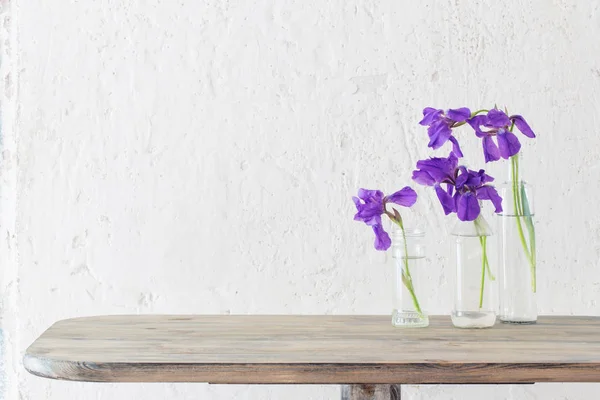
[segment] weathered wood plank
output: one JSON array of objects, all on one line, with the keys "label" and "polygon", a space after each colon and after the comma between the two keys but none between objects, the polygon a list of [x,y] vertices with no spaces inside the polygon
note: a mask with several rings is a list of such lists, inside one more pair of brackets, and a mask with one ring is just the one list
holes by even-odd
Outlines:
[{"label": "weathered wood plank", "polygon": [[398,329],[390,326],[389,317],[379,316],[140,316],[89,317],[60,321],[47,330],[27,351],[24,360],[25,366],[32,374],[57,379],[104,382],[159,382],[264,383],[325,383],[370,384],[584,382],[600,382],[600,317],[541,317],[535,325],[519,326],[500,324],[488,330],[462,330],[453,328],[448,317],[432,317],[428,329]]},{"label": "weathered wood plank", "polygon": [[360,385],[344,385],[342,388],[342,400],[401,400],[401,390],[400,385],[381,385],[364,384]]}]

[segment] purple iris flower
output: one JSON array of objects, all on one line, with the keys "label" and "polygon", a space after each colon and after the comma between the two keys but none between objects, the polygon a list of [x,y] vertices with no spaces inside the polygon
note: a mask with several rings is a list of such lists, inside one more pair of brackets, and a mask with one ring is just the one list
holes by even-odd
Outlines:
[{"label": "purple iris flower", "polygon": [[[492,109],[485,115],[477,115],[467,121],[473,128],[477,136],[483,139],[483,150],[486,163],[492,161],[496,161],[502,158],[507,159],[519,152],[521,145],[516,135],[508,129],[514,123],[521,133],[530,138],[535,138],[535,134],[522,116],[518,115],[509,116],[503,111],[496,109]],[[481,127],[489,128],[485,132]],[[497,145],[494,141],[492,137],[496,137]]]},{"label": "purple iris flower", "polygon": [[374,245],[377,250],[387,250],[391,245],[391,239],[388,234],[383,228],[381,218],[382,214],[387,214],[394,222],[397,214],[390,213],[386,209],[386,204],[391,203],[407,207],[411,207],[417,201],[417,194],[413,189],[408,186],[388,196],[384,196],[383,192],[379,190],[358,189],[358,197],[353,197],[357,212],[354,217],[354,220],[364,222],[366,225],[371,226],[375,235],[375,241]]},{"label": "purple iris flower", "polygon": [[457,109],[450,109],[444,112],[444,110],[428,107],[423,110],[423,118],[419,123],[424,126],[428,126],[428,135],[430,139],[428,146],[437,149],[441,147],[448,141],[452,142],[453,148],[452,152],[458,157],[462,157],[463,155],[458,142],[452,134],[452,129],[456,124],[465,122],[471,117],[471,113],[470,109],[465,107]]},{"label": "purple iris flower", "polygon": [[[487,175],[484,170],[474,171],[458,165],[457,157],[452,152],[448,158],[434,158],[418,161],[417,166],[418,170],[413,171],[413,180],[420,184],[433,187],[446,215],[455,212],[461,221],[473,221],[480,215],[480,200],[490,200],[493,204],[497,213],[502,211],[502,199],[494,187],[487,184],[495,179]],[[445,189],[441,186],[445,184]]]}]

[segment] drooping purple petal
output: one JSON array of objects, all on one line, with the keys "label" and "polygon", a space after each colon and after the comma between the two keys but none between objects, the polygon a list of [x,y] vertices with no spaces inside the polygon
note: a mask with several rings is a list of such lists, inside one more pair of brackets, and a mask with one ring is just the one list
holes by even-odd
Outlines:
[{"label": "drooping purple petal", "polygon": [[451,136],[452,130],[444,120],[440,120],[430,125],[428,129],[428,133],[430,140],[428,147],[435,149],[442,147],[448,140]]},{"label": "drooping purple petal", "polygon": [[488,126],[498,128],[506,127],[510,124],[510,120],[508,116],[503,111],[496,109],[491,109],[487,115],[487,120],[485,125]]},{"label": "drooping purple petal", "polygon": [[428,107],[423,110],[423,112],[424,118],[418,123],[421,125],[428,126],[430,125],[435,121],[439,119],[439,117],[443,112],[443,110],[429,107]]},{"label": "drooping purple petal", "polygon": [[353,196],[352,199],[358,211],[359,208],[362,204],[359,198],[355,196]]},{"label": "drooping purple petal", "polygon": [[427,171],[415,170],[413,173],[412,178],[416,183],[427,186],[431,186],[434,185],[436,181]]},{"label": "drooping purple petal", "polygon": [[478,115],[466,121],[475,131],[477,137],[484,137],[488,135],[487,133],[482,131],[481,128],[486,122],[488,118],[484,115]]},{"label": "drooping purple petal", "polygon": [[439,185],[436,185],[435,188],[436,193],[439,200],[443,208],[445,214],[447,215],[455,211],[455,205],[454,200],[450,194],[442,189]]},{"label": "drooping purple petal", "polygon": [[535,138],[536,136],[528,124],[521,115],[514,115],[510,117],[511,119],[519,130],[522,133],[526,136],[530,138]]},{"label": "drooping purple petal", "polygon": [[517,137],[511,132],[503,129],[499,129],[497,136],[498,145],[501,157],[507,159],[512,156],[518,153],[521,147],[521,145]]},{"label": "drooping purple petal", "polygon": [[463,154],[460,148],[460,146],[457,140],[454,136],[450,136],[449,141],[452,143],[453,147],[452,153],[457,157],[460,158],[464,157],[463,156]]},{"label": "drooping purple petal", "polygon": [[469,108],[463,107],[464,108],[454,109],[449,109],[446,115],[452,120],[458,122],[463,122],[470,118],[471,116],[471,112]]},{"label": "drooping purple petal", "polygon": [[478,199],[483,200],[490,200],[493,204],[495,208],[495,213],[499,213],[503,211],[502,206],[502,199],[495,188],[492,186],[485,185],[478,188],[476,194]]},{"label": "drooping purple petal", "polygon": [[406,207],[410,207],[416,203],[417,197],[417,193],[411,188],[407,186],[400,190],[386,197],[387,201],[396,204]]},{"label": "drooping purple petal", "polygon": [[480,212],[480,207],[477,199],[475,195],[470,192],[462,194],[458,193],[455,195],[455,199],[457,214],[458,218],[462,221],[473,221],[479,216]]},{"label": "drooping purple petal", "polygon": [[372,226],[373,232],[375,233],[375,237],[374,246],[376,250],[383,251],[388,250],[391,245],[391,239],[387,232],[383,228],[380,224]]},{"label": "drooping purple petal", "polygon": [[483,145],[483,150],[485,161],[486,163],[492,161],[496,161],[500,159],[500,152],[498,147],[495,143],[490,136],[484,136],[482,141]]}]

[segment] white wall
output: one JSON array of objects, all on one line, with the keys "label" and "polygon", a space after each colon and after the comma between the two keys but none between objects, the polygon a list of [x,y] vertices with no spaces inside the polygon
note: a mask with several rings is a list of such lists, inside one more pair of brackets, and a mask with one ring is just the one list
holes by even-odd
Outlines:
[{"label": "white wall", "polygon": [[[391,191],[407,184],[415,161],[430,154],[424,129],[417,126],[422,106],[492,106],[495,102],[525,115],[540,137],[526,149],[525,169],[537,191],[540,311],[544,314],[600,314],[600,212],[597,206],[600,193],[600,116],[600,1],[469,2],[465,1],[301,1],[145,0],[79,1],[3,0],[4,27],[2,91],[2,227],[4,317],[8,340],[9,398],[32,399],[336,399],[340,394],[336,386],[315,386],[101,385],[49,381],[29,376],[17,362],[25,348],[54,321],[73,316],[114,313],[389,313],[386,256],[373,250],[370,230],[352,220],[351,196],[360,185]],[[528,386],[406,386],[403,399],[593,399],[598,385],[555,384]],[[420,220],[429,232],[430,303],[433,313],[449,313],[449,298],[446,220],[428,192],[419,189],[423,201],[411,220]],[[474,137],[470,156],[482,161]]]}]

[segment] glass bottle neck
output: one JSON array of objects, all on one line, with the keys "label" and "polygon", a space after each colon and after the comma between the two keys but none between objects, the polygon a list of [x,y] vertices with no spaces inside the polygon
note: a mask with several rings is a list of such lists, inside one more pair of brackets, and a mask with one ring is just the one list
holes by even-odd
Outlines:
[{"label": "glass bottle neck", "polygon": [[420,258],[424,257],[424,232],[416,229],[406,229],[403,234],[402,229],[396,229],[392,235],[392,247],[394,258]]},{"label": "glass bottle neck", "polygon": [[490,236],[494,234],[492,229],[484,217],[482,213],[473,221],[463,221],[457,220],[454,225],[451,231],[451,235],[455,236],[466,237],[475,237]]},{"label": "glass bottle neck", "polygon": [[523,166],[521,152],[508,160],[508,180],[501,188],[499,193],[503,200],[502,205],[503,210],[502,214],[510,216],[534,216],[533,199],[533,193],[532,189],[525,179],[523,172]]}]

